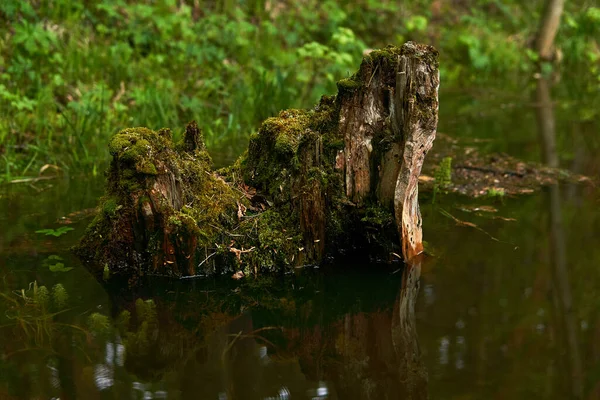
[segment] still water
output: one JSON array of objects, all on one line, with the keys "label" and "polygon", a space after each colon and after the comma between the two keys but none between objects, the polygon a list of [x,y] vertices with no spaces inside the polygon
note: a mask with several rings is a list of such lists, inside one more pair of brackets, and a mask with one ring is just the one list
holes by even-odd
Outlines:
[{"label": "still water", "polygon": [[[452,195],[438,196],[434,205],[426,192],[421,197],[425,239],[431,252],[419,266],[381,265],[355,259],[319,269],[305,268],[292,275],[239,282],[227,278],[218,280],[150,281],[141,289],[107,288],[98,283],[68,251],[90,222],[90,212],[103,190],[103,177],[76,178],[0,187],[0,399],[422,399],[531,399],[600,398],[600,192],[591,185],[566,184],[517,198],[473,199]],[[517,92],[442,92],[439,131],[465,140],[486,152],[501,151],[529,161],[541,161],[595,177],[600,169],[598,124],[590,102],[562,84],[554,101],[540,87]],[[35,231],[63,226],[75,229],[55,238]],[[479,227],[459,225],[440,210]]]}]

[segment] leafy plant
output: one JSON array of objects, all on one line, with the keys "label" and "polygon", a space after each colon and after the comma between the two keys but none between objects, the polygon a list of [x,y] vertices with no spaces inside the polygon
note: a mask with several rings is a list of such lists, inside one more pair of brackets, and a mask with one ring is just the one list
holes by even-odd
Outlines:
[{"label": "leafy plant", "polygon": [[[43,265],[49,268],[50,272],[67,272],[73,269],[73,267],[65,267],[63,258],[56,255],[52,255],[43,261]],[[61,296],[62,289],[59,288],[59,292],[57,295]]]},{"label": "leafy plant", "polygon": [[498,188],[492,187],[487,189],[486,196],[489,198],[493,198],[500,199],[504,198],[505,194],[506,194],[504,188]]},{"label": "leafy plant", "polygon": [[434,174],[434,189],[432,202],[435,202],[436,194],[442,191],[447,188],[452,184],[451,175],[451,171],[452,157],[445,157],[441,161]]},{"label": "leafy plant", "polygon": [[98,335],[104,334],[108,332],[111,326],[110,319],[106,316],[102,314],[96,312],[96,313],[91,314],[88,318],[87,324],[90,330],[91,331]]},{"label": "leafy plant", "polygon": [[47,236],[50,236],[59,237],[65,234],[70,231],[74,230],[74,228],[64,226],[57,229],[43,229],[35,231],[35,233],[44,234]]},{"label": "leafy plant", "polygon": [[79,327],[72,325],[65,325],[54,320],[55,315],[65,311],[68,301],[68,295],[66,289],[60,284],[53,286],[52,295],[46,286],[40,285],[35,280],[26,288],[9,293],[0,291],[2,313],[0,313],[0,329],[13,329],[15,334],[22,338],[25,343],[30,342],[36,346],[49,345],[62,328],[68,327],[80,331]]},{"label": "leafy plant", "polygon": [[[323,94],[336,92],[335,82],[349,75],[361,60],[365,50],[412,39],[436,45],[443,56],[441,67],[445,88],[505,76],[520,86],[519,74],[528,80],[537,61],[531,48],[543,2],[473,0],[456,4],[419,0],[409,3],[378,0],[309,0],[301,2],[201,2],[100,0],[96,2],[42,2],[7,0],[0,3],[0,182],[30,173],[45,164],[60,165],[65,171],[98,170],[110,157],[105,147],[110,135],[129,126],[168,127],[178,129],[194,118],[203,130],[209,146],[235,144],[234,153],[242,151],[250,134],[257,128],[261,121],[285,108],[310,107]],[[587,92],[593,92],[600,80],[599,9],[581,0],[568,1],[556,45],[564,55],[565,72],[584,77]]]}]

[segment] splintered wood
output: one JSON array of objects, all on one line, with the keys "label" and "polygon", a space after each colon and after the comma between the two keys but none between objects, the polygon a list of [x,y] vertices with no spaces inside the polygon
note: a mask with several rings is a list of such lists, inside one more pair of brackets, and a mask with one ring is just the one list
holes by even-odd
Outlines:
[{"label": "splintered wood", "polygon": [[422,224],[418,201],[418,180],[426,154],[431,148],[435,138],[438,119],[438,99],[439,77],[437,52],[433,47],[407,42],[398,52],[381,50],[371,53],[365,60],[351,82],[341,82],[338,96],[340,104],[339,130],[343,135],[345,148],[336,158],[336,168],[344,171],[346,195],[348,200],[359,206],[366,204],[374,197],[381,206],[393,206],[397,228],[401,239],[404,259],[408,261],[422,252]]}]

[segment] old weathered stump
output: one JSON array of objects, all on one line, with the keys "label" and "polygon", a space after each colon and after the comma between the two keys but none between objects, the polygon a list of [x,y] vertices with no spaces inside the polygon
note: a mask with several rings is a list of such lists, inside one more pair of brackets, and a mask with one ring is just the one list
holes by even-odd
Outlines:
[{"label": "old weathered stump", "polygon": [[437,53],[430,47],[407,43],[402,48],[399,55],[393,52],[371,54],[378,62],[363,64],[357,76],[347,81],[341,81],[340,92],[340,131],[343,135],[345,148],[339,153],[341,167],[345,169],[346,196],[357,205],[363,205],[374,197],[381,206],[387,207],[393,204],[396,224],[401,236],[403,256],[407,260],[422,252],[422,240],[421,219],[418,201],[418,179],[426,154],[432,147],[437,127],[439,74],[437,66]]},{"label": "old weathered stump", "polygon": [[421,219],[418,202],[418,179],[425,155],[434,141],[437,123],[439,78],[437,52],[434,48],[409,42],[400,48],[391,46],[370,53],[353,76],[339,82],[337,96],[324,96],[313,110],[283,110],[278,117],[267,119],[256,134],[251,136],[248,151],[231,167],[213,172],[201,133],[194,122],[188,126],[181,143],[173,145],[170,130],[155,132],[142,128],[125,130],[111,139],[110,148],[113,159],[108,175],[107,192],[101,203],[99,212],[77,249],[78,254],[89,261],[95,271],[130,276],[144,274],[180,276],[242,270],[246,273],[281,270],[299,265],[320,263],[329,255],[359,251],[385,259],[400,249],[407,262],[422,251]]}]

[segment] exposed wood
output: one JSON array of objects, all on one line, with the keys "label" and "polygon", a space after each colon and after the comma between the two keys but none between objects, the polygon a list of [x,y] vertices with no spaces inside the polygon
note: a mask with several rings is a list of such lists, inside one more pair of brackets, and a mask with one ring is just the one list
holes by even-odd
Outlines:
[{"label": "exposed wood", "polygon": [[423,251],[422,236],[422,223],[418,200],[418,180],[427,152],[431,149],[436,133],[438,118],[438,108],[439,70],[426,58],[428,49],[410,45],[410,53],[403,55],[398,65],[396,95],[398,123],[405,138],[403,160],[397,180],[394,199],[395,218],[402,240],[402,248],[404,259],[409,261]]},{"label": "exposed wood", "polygon": [[361,69],[356,79],[368,83],[348,96],[342,97],[339,122],[345,145],[343,153],[344,160],[346,192],[348,199],[358,205],[362,205],[374,196],[383,207],[393,205],[397,227],[402,241],[402,250],[405,261],[422,252],[422,226],[418,202],[418,179],[426,153],[431,149],[435,138],[438,116],[438,100],[439,74],[435,49],[410,42],[403,46],[400,54],[393,54]]}]

